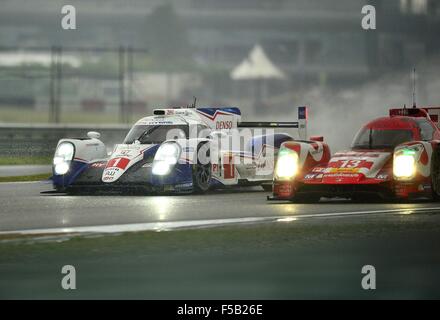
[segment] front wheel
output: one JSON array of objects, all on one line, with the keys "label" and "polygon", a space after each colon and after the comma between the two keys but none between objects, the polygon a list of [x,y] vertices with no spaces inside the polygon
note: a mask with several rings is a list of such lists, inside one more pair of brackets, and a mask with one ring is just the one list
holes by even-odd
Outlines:
[{"label": "front wheel", "polygon": [[[197,158],[197,163],[194,167],[193,172],[193,187],[195,193],[203,193],[207,192],[210,186],[212,177],[212,167],[210,161],[203,165]],[[206,152],[206,156],[209,158],[210,155],[209,148]],[[207,145],[206,143],[199,148],[200,149]]]},{"label": "front wheel", "polygon": [[195,167],[193,174],[193,186],[195,193],[205,193],[209,189],[211,181],[211,164],[202,165],[198,163]]},{"label": "front wheel", "polygon": [[67,188],[63,186],[56,186],[54,187],[56,192],[59,193],[65,193],[67,192]]}]

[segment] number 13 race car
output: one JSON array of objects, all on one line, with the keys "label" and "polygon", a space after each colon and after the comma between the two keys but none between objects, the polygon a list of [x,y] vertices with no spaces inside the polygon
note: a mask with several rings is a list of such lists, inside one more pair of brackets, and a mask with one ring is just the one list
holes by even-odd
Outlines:
[{"label": "number 13 race car", "polygon": [[384,198],[399,198],[403,199],[423,197],[428,197],[436,200],[440,199],[440,132],[438,126],[440,107],[415,108],[391,109],[388,116],[376,119],[368,123],[359,131],[354,140],[350,151],[338,152],[331,156],[329,148],[324,142],[311,142],[288,141],[283,143],[280,148],[274,176],[273,195],[270,199],[280,199],[304,201],[317,201],[321,197],[340,197],[358,199],[363,195],[378,195]]},{"label": "number 13 race car", "polygon": [[[53,161],[53,185],[56,190],[64,192],[92,189],[105,190],[124,190],[139,189],[149,192],[178,192],[183,193],[204,192],[213,187],[240,185],[261,185],[265,188],[272,188],[274,162],[281,143],[295,140],[287,133],[275,133],[274,128],[298,128],[301,134],[306,130],[306,107],[298,107],[298,122],[241,122],[241,111],[237,108],[194,108],[156,109],[151,116],[140,119],[130,130],[123,143],[115,146],[112,153],[108,155],[104,144],[100,139],[100,134],[96,132],[88,132],[88,138],[80,139],[63,139],[59,141]],[[255,135],[250,128],[256,131],[266,127],[265,134]],[[242,134],[247,129],[247,135]]]}]

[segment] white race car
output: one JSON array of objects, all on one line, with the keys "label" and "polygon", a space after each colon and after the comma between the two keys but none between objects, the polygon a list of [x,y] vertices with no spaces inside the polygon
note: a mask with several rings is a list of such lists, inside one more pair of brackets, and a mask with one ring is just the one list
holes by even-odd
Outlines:
[{"label": "white race car", "polygon": [[292,136],[286,133],[275,133],[274,128],[298,128],[301,136],[305,135],[306,125],[306,107],[298,107],[298,122],[241,122],[241,111],[236,107],[218,108],[208,108],[155,109],[153,115],[140,119],[130,130],[122,144],[116,144],[112,152],[108,154],[98,132],[89,132],[85,139],[63,139],[58,142],[53,161],[53,186],[58,191],[65,192],[85,190],[95,188],[99,190],[123,190],[139,189],[149,192],[174,192],[179,193],[206,192],[209,188],[237,185],[261,185],[266,189],[271,189],[274,164],[278,149],[283,142],[294,140]]}]

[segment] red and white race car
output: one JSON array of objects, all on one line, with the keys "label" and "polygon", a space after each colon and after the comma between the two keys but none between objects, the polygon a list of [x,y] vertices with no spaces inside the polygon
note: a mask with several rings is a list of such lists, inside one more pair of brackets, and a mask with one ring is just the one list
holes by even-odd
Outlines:
[{"label": "red and white race car", "polygon": [[322,197],[340,197],[358,199],[363,195],[378,195],[384,198],[399,198],[403,199],[425,197],[440,199],[440,131],[438,127],[440,107],[390,109],[388,117],[382,117],[369,122],[360,129],[353,142],[351,150],[335,153],[332,157],[328,145],[322,142],[323,138],[311,138],[312,142],[289,141],[281,144],[275,170],[272,200],[283,199],[297,201],[317,201]]}]

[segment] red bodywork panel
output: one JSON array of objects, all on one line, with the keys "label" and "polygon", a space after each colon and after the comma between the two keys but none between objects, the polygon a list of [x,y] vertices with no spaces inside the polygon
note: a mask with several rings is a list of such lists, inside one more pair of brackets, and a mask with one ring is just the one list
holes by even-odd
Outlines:
[{"label": "red bodywork panel", "polygon": [[[395,181],[393,175],[393,159],[394,149],[373,150],[369,149],[353,149],[349,151],[336,153],[325,161],[316,162],[308,159],[293,181],[280,181],[274,180],[274,197],[284,199],[293,198],[298,192],[303,193],[312,192],[334,188],[334,190],[357,190],[355,186],[359,186],[359,190],[369,190],[376,187],[386,189],[397,197],[407,197],[411,194],[418,193],[431,193],[431,178],[417,174],[410,182]],[[433,132],[431,144],[432,150],[436,149],[440,139],[440,131],[438,127],[438,121],[440,113],[440,107],[431,107],[427,108],[391,109],[390,116],[376,119],[367,123],[362,129],[385,130],[410,130],[413,138],[404,145],[420,144],[422,138],[417,118],[425,118],[433,125]],[[428,165],[430,155],[424,149],[418,162]],[[285,146],[299,153],[298,145],[285,143]]]}]

